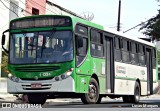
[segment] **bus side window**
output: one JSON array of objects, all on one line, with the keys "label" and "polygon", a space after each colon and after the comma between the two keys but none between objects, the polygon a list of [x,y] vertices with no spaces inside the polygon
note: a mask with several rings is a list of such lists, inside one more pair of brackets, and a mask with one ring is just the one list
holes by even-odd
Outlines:
[{"label": "bus side window", "polygon": [[115,39],[114,43],[115,49],[114,48],[115,53],[115,57],[114,55],[116,61],[121,61],[122,60],[121,47],[121,41],[120,37],[115,37],[114,41]]},{"label": "bus side window", "polygon": [[84,59],[87,53],[88,43],[88,39],[87,38],[76,35],[76,65],[79,66]]},{"label": "bus side window", "polygon": [[76,52],[77,56],[86,56],[87,52],[87,39],[79,36],[76,36],[76,41],[77,45],[76,50],[77,54]]},{"label": "bus side window", "polygon": [[131,63],[135,65],[138,64],[138,60],[137,47],[137,43],[133,42],[131,42],[131,54],[130,55],[131,59]]},{"label": "bus side window", "polygon": [[104,57],[104,53],[103,38],[103,34],[100,32],[96,30],[92,29],[91,30],[91,47],[90,45],[91,52],[91,56],[100,58]]},{"label": "bus side window", "polygon": [[76,49],[76,66],[79,67],[81,65],[87,54],[88,48],[88,27],[87,26],[79,25],[80,24],[76,25],[75,30],[75,35]]},{"label": "bus side window", "polygon": [[130,62],[130,53],[129,55],[130,51],[130,43],[127,39],[123,39],[122,42],[123,46],[122,51],[122,61],[128,63]]},{"label": "bus side window", "polygon": [[144,66],[146,64],[145,57],[145,47],[141,44],[139,44],[139,55],[138,59],[139,57],[139,62],[141,66]]}]

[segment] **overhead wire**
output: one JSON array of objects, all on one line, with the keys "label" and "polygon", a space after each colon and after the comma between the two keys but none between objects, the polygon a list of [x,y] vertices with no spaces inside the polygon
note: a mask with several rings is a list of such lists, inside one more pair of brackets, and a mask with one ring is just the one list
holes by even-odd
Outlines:
[{"label": "overhead wire", "polygon": [[0,1],[5,7],[11,11],[18,17],[19,17],[17,13],[16,13],[5,5],[5,3],[0,0]]},{"label": "overhead wire", "polygon": [[33,14],[19,6],[13,2],[9,0],[3,0],[5,1],[9,3],[10,3],[10,2],[16,6],[20,9],[21,9],[27,13],[32,15]]}]

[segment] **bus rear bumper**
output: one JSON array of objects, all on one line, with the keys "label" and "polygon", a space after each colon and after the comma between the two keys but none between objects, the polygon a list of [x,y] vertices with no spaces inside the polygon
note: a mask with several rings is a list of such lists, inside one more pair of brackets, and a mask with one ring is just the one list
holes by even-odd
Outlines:
[{"label": "bus rear bumper", "polygon": [[[67,78],[59,81],[47,80],[33,81],[21,80],[21,82],[14,82],[9,79],[7,79],[7,89],[8,93],[15,94],[30,93],[39,93],[43,92],[43,93],[47,92],[45,93],[56,92],[75,92],[75,82],[74,80],[71,76]],[[31,87],[31,84],[39,84],[42,86],[38,88],[35,88]]]}]

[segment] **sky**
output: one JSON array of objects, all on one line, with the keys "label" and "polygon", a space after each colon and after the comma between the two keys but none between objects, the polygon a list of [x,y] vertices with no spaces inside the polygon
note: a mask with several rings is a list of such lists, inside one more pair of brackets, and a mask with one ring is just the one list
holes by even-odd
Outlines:
[{"label": "sky", "polygon": [[[93,18],[92,22],[102,25],[105,27],[110,28],[114,30],[116,30],[118,14],[118,6],[119,0],[49,0],[67,9],[80,15],[81,14],[85,12],[90,12],[94,14],[94,18]],[[149,19],[150,18],[155,16],[158,12],[157,10],[158,10],[160,3],[155,0],[121,0],[121,30],[122,32],[127,30]],[[142,34],[142,33],[138,31],[140,27],[137,27],[137,28],[127,32],[125,33],[134,37],[139,37],[141,38],[146,36]]]}]

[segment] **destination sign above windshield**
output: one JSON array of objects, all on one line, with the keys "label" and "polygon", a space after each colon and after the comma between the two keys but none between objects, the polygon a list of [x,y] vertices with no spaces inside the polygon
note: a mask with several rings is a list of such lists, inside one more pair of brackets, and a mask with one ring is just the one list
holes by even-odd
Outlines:
[{"label": "destination sign above windshield", "polygon": [[51,27],[55,26],[62,27],[70,26],[72,25],[71,18],[67,17],[50,17],[46,16],[48,17],[40,17],[28,18],[24,19],[11,22],[11,24],[10,28],[12,29],[16,29],[31,28],[46,27]]}]

